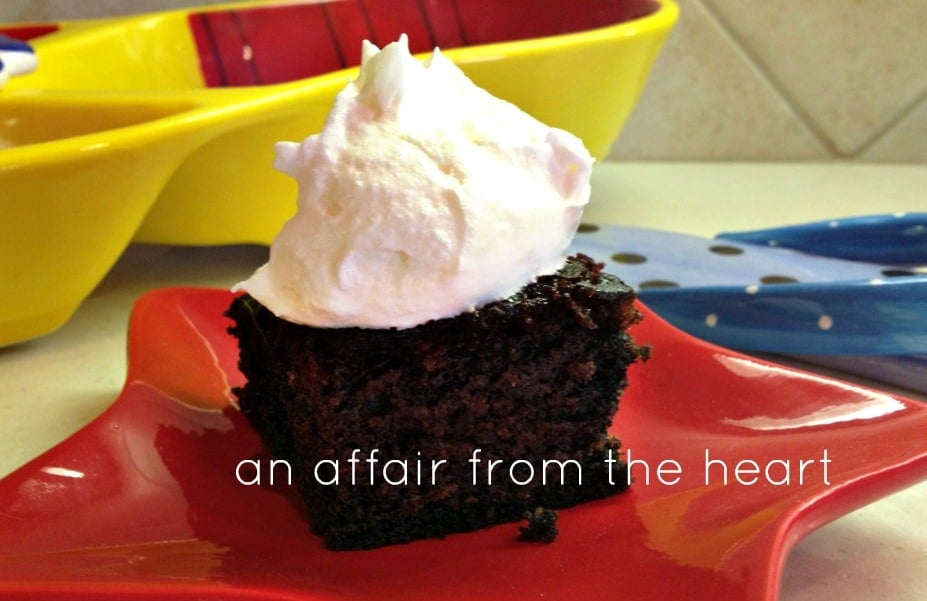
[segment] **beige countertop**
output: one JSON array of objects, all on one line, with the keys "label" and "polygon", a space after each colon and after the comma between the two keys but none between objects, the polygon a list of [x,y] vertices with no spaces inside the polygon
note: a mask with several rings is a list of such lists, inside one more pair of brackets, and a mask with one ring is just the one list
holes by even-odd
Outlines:
[{"label": "beige countertop", "polygon": [[[126,322],[135,299],[148,290],[173,285],[227,287],[244,277],[265,260],[267,249],[254,246],[200,248],[133,245],[63,329],[43,338],[0,350],[0,477],[7,474],[23,463],[72,434],[105,409],[119,394],[125,374]],[[888,166],[836,164],[786,164],[600,163],[595,169],[592,201],[586,213],[585,221],[657,228],[708,236],[726,230],[749,229],[860,214],[927,210],[927,166]],[[827,601],[870,600],[893,601],[922,599],[927,591],[927,578],[921,568],[927,561],[927,483],[921,483],[877,502],[825,526],[799,543],[787,561],[780,599]],[[905,396],[923,397],[902,391]]]}]

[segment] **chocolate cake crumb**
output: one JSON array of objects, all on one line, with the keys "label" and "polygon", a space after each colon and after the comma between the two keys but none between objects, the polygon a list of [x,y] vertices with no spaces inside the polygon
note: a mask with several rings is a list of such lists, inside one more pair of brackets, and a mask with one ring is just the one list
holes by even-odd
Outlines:
[{"label": "chocolate cake crumb", "polygon": [[521,526],[519,528],[518,540],[522,542],[550,543],[554,542],[559,532],[556,526],[557,518],[558,517],[556,511],[539,507],[533,511],[525,514],[524,519],[527,520],[527,525]]}]

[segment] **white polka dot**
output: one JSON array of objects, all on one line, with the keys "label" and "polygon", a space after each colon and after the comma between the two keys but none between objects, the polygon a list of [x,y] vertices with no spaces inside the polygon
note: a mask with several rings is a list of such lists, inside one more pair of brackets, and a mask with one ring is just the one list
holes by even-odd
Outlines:
[{"label": "white polka dot", "polygon": [[830,221],[828,225],[829,225],[830,228],[835,229],[833,228],[838,228],[840,224],[838,221]]},{"label": "white polka dot", "polygon": [[831,317],[825,314],[820,316],[817,323],[818,327],[822,330],[830,330],[833,325],[833,321]]},{"label": "white polka dot", "polygon": [[749,295],[754,295],[758,293],[759,291],[759,286],[755,284],[750,284],[752,285],[748,285],[745,289],[745,293]]},{"label": "white polka dot", "polygon": [[712,313],[705,316],[705,322],[708,327],[715,327],[717,324],[719,319],[717,314]]},{"label": "white polka dot", "polygon": [[874,278],[869,281],[870,286],[871,285],[876,286],[883,285],[886,281],[880,278]]}]

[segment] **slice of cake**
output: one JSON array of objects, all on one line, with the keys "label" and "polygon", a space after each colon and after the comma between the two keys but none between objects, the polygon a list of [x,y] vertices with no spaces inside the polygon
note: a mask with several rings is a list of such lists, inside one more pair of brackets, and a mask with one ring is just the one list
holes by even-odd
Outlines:
[{"label": "slice of cake", "polygon": [[479,528],[490,524],[516,520],[537,507],[561,508],[621,491],[628,481],[617,456],[618,442],[606,434],[617,407],[619,393],[626,383],[626,367],[642,355],[625,330],[640,317],[632,304],[632,291],[588,258],[580,255],[554,275],[544,276],[512,296],[458,316],[433,321],[408,329],[315,328],[281,320],[248,295],[236,300],[230,311],[241,346],[241,368],[249,383],[239,392],[240,408],[268,444],[273,456],[289,460],[298,487],[306,500],[314,529],[335,549],[365,548]]},{"label": "slice of cake", "polygon": [[620,492],[627,484],[615,439],[607,435],[630,364],[643,356],[626,329],[639,319],[630,289],[586,256],[564,257],[588,199],[591,157],[576,137],[542,123],[480,89],[438,51],[424,64],[412,57],[404,38],[380,51],[367,45],[360,75],[339,96],[323,131],[301,142],[277,145],[277,167],[299,180],[298,211],[272,243],[269,262],[236,288],[245,292],[230,307],[246,385],[237,391],[239,407],[277,459],[289,462],[314,528],[332,549],[368,548],[469,530],[530,516],[523,540],[548,540],[556,530],[551,510]]}]

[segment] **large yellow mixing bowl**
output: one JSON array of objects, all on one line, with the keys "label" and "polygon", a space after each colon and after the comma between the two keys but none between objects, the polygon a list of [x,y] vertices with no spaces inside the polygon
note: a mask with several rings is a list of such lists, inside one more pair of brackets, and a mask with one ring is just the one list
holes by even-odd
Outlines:
[{"label": "large yellow mixing bowl", "polygon": [[0,26],[0,31],[30,39],[40,62],[35,73],[11,79],[0,93],[0,227],[0,280],[6,293],[0,305],[0,347],[46,333],[60,326],[97,284],[131,240],[181,244],[268,243],[295,209],[295,185],[272,168],[272,144],[279,140],[299,140],[321,129],[335,95],[356,72],[362,38],[383,45],[408,32],[415,53],[440,46],[476,83],[547,122],[578,134],[596,157],[605,155],[639,96],[650,67],[678,14],[672,0],[463,0],[422,3],[415,0],[318,0],[310,2],[247,3],[119,18],[44,25]]}]

